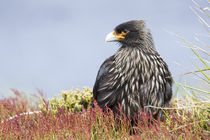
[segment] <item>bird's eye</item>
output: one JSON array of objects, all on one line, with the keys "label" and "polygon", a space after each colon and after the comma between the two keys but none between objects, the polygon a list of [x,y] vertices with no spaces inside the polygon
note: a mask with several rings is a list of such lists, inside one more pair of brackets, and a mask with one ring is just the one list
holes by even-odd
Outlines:
[{"label": "bird's eye", "polygon": [[126,35],[129,31],[130,30],[125,29],[121,31],[121,35],[122,34]]},{"label": "bird's eye", "polygon": [[122,29],[124,30],[116,30],[117,35],[118,34],[122,34],[125,35],[130,31],[126,29]]},{"label": "bird's eye", "polygon": [[126,30],[124,30],[121,32],[128,33],[128,30],[124,29]]}]

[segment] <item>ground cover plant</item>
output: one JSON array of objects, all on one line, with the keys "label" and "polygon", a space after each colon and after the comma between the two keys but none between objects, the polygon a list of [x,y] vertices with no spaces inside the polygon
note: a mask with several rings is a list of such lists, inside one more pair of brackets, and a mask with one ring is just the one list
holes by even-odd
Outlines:
[{"label": "ground cover plant", "polygon": [[[87,109],[83,108],[79,111],[69,111],[63,104],[62,99],[57,105],[56,112],[54,108],[50,109],[55,105],[47,101],[43,101],[41,104],[41,112],[37,112],[32,114],[27,113],[23,114],[25,112],[29,111],[40,110],[40,107],[30,107],[28,101],[17,91],[15,91],[17,97],[1,100],[1,110],[0,139],[23,139],[27,138],[44,139],[118,139],[124,139],[128,138],[133,139],[140,138],[149,139],[158,138],[162,139],[171,138],[182,138],[186,139],[190,138],[195,139],[207,139],[209,135],[209,118],[210,116],[209,111],[210,105],[208,101],[200,101],[192,97],[185,97],[182,99],[175,99],[172,106],[165,109],[166,116],[166,120],[162,122],[158,120],[153,120],[149,123],[148,120],[153,118],[142,113],[142,117],[138,121],[138,125],[133,128],[129,127],[129,121],[122,117],[120,125],[114,120],[114,115],[109,111],[105,113],[98,107],[91,109],[88,106]],[[131,129],[135,129],[136,135],[130,135]],[[8,119],[10,117],[16,115],[15,117]],[[65,98],[62,95],[61,98]],[[91,90],[89,90],[91,94]]]}]

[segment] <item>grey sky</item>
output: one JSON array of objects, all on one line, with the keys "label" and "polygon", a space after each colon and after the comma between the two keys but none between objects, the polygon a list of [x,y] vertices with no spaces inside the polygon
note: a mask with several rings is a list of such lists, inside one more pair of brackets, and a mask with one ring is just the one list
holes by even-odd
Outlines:
[{"label": "grey sky", "polygon": [[[195,34],[206,34],[205,28],[198,22],[197,18],[190,9],[190,6],[194,6],[190,0],[129,0],[125,1],[121,0],[105,0],[101,1],[97,0],[74,0],[1,0],[0,3],[0,91],[0,95],[5,95],[11,93],[9,88],[13,88],[27,92],[35,92],[37,88],[43,90],[48,97],[51,97],[60,91],[70,89],[73,87],[93,86],[99,67],[105,59],[112,55],[119,47],[116,43],[104,43],[105,35],[110,32],[117,25],[128,20],[139,19],[146,19],[147,27],[151,29],[155,43],[156,48],[167,63],[174,76],[175,75],[192,70],[192,65],[193,57],[189,49],[182,47],[182,42],[174,36],[168,33],[167,31],[180,34],[188,40],[192,41]],[[202,5],[207,5],[206,1],[198,0]],[[177,65],[178,62],[181,66]]]}]

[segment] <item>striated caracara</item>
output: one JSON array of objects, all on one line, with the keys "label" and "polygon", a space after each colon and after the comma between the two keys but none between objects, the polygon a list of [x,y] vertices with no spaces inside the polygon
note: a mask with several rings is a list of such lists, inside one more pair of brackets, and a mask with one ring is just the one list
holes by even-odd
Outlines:
[{"label": "striated caracara", "polygon": [[94,99],[95,99],[98,105],[102,108],[106,106],[110,108],[114,113],[118,113],[118,108],[120,104],[123,113],[128,117],[133,117],[140,113],[140,109],[152,114],[156,119],[159,115],[162,119],[163,113],[160,108],[148,107],[146,106],[164,107],[170,100],[172,96],[172,78],[167,65],[163,60],[156,50],[154,46],[152,37],[150,31],[145,26],[145,22],[142,20],[133,20],[121,24],[116,27],[113,32],[109,33],[106,38],[106,42],[115,41],[119,42],[121,46],[119,50],[112,56],[105,60],[105,61],[101,66],[99,70],[93,90]]}]

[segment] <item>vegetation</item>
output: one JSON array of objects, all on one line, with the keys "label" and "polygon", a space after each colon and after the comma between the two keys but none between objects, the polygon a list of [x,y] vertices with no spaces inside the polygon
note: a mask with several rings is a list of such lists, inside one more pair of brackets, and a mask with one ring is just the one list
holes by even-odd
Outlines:
[{"label": "vegetation", "polygon": [[[16,98],[9,98],[1,100],[0,109],[1,109],[0,120],[0,139],[32,139],[30,138],[39,139],[114,139],[127,139],[125,138],[134,139],[138,138],[155,139],[165,139],[169,138],[180,139],[207,139],[209,135],[209,120],[210,116],[209,111],[210,106],[209,101],[200,101],[193,97],[186,96],[182,99],[175,99],[170,108],[165,108],[166,120],[162,122],[158,120],[154,120],[146,114],[142,113],[142,117],[138,119],[138,125],[132,129],[129,125],[129,121],[123,117],[119,118],[121,122],[120,124],[115,121],[111,111],[102,112],[102,110],[98,107],[91,109],[87,107],[87,109],[83,108],[80,112],[70,110],[66,108],[65,102],[62,100],[66,97],[61,95],[61,99],[55,99],[61,101],[59,102],[54,102],[55,98],[49,102],[43,100],[41,107],[42,111],[45,105],[45,109],[43,112],[27,113],[23,113],[29,111],[39,110],[37,102],[34,107],[28,105],[32,104],[24,96],[15,90]],[[84,90],[92,92],[88,89],[83,89],[82,92],[75,92],[69,91],[68,93],[84,94]],[[133,129],[136,134],[134,135],[129,135]],[[149,118],[153,121],[148,122]],[[57,107],[55,108],[55,103],[57,103]],[[9,118],[9,117],[16,115],[15,117]]]},{"label": "vegetation", "polygon": [[[79,89],[67,91],[62,91],[61,95],[49,100],[43,99],[43,94],[39,91],[41,97],[35,96],[29,97],[25,94],[13,89],[15,97],[4,98],[0,100],[0,139],[79,139],[208,139],[210,135],[210,92],[207,90],[176,82],[175,83],[177,89],[173,91],[175,95],[169,107],[163,109],[166,117],[165,121],[155,120],[148,115],[142,112],[142,116],[138,120],[138,124],[134,127],[130,127],[129,122],[123,115],[117,119],[120,121],[115,121],[113,113],[107,109],[104,113],[97,105],[94,109],[91,109],[92,95],[92,90],[88,88]],[[196,69],[196,70],[183,74],[184,75],[195,75],[202,84],[209,86],[209,61],[203,58],[210,56],[208,52],[209,46],[203,42],[197,39],[200,44],[200,47],[185,40],[180,36],[178,36],[191,50],[196,57],[199,64],[194,64]],[[205,10],[201,8],[202,12],[209,17]],[[178,99],[176,95],[181,95]],[[135,134],[131,134],[131,132],[135,132]]]},{"label": "vegetation", "polygon": [[76,91],[71,90],[69,91],[61,91],[61,95],[60,97],[56,97],[52,99],[49,100],[49,107],[48,109],[48,105],[45,104],[47,103],[42,100],[42,103],[40,105],[40,109],[43,111],[41,112],[46,112],[50,107],[50,109],[54,114],[58,113],[58,109],[61,108],[65,110],[65,111],[74,112],[78,112],[82,111],[83,108],[87,109],[91,105],[93,98],[92,94],[92,90],[89,88],[84,88],[80,91],[79,89],[76,89]]}]

